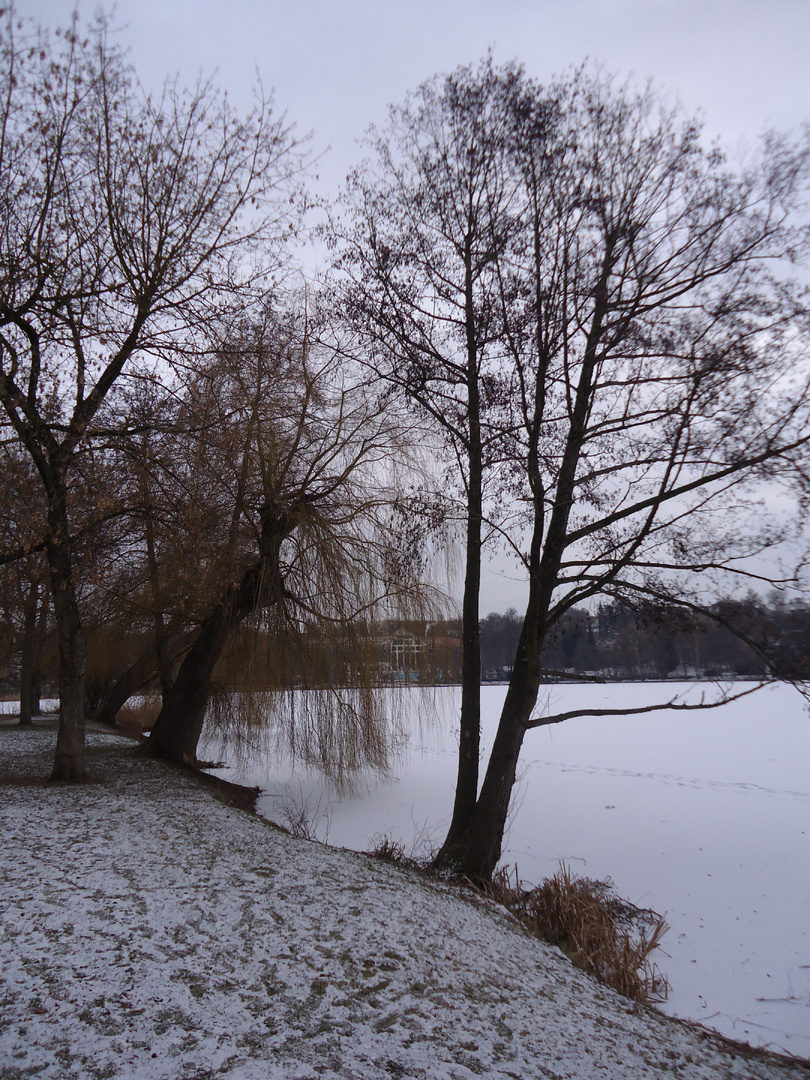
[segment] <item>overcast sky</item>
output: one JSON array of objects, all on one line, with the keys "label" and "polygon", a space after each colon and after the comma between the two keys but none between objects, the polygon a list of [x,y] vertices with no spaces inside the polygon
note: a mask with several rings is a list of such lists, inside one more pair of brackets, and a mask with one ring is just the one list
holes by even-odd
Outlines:
[{"label": "overcast sky", "polygon": [[[141,80],[150,87],[178,71],[187,82],[217,70],[219,83],[239,102],[247,102],[257,73],[302,133],[312,131],[316,149],[332,148],[320,169],[324,186],[336,186],[357,155],[355,140],[371,122],[383,119],[386,104],[397,101],[427,77],[479,59],[491,47],[497,61],[519,59],[533,77],[546,78],[589,57],[620,73],[652,78],[678,96],[688,111],[703,110],[710,131],[732,141],[755,139],[765,126],[794,127],[810,117],[810,0],[407,0],[121,0],[104,6],[122,32]],[[66,22],[75,5],[72,0],[18,0],[18,11],[51,26]],[[81,17],[90,18],[98,7],[94,0],[77,0]]]},{"label": "overcast sky", "polygon": [[[185,83],[217,71],[217,82],[237,104],[248,108],[257,76],[301,134],[312,132],[312,148],[320,154],[318,194],[334,197],[346,172],[360,155],[356,142],[370,123],[383,121],[387,103],[397,102],[426,78],[478,60],[491,48],[496,61],[519,60],[531,75],[543,80],[589,58],[620,74],[653,79],[692,112],[702,111],[708,132],[732,147],[754,142],[766,127],[794,128],[810,119],[810,0],[407,0],[121,0],[115,5],[103,4],[144,85],[156,89],[167,75],[179,74]],[[75,6],[86,21],[100,6],[92,0],[17,0],[17,11],[52,27],[67,23]],[[521,605],[523,588],[490,574],[482,598],[482,612]]]}]

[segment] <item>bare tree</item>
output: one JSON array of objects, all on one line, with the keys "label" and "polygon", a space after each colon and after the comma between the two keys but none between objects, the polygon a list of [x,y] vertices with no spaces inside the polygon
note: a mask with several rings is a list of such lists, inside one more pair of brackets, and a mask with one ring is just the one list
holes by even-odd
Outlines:
[{"label": "bare tree", "polygon": [[[491,244],[491,322],[500,388],[492,423],[488,483],[501,499],[490,523],[519,561],[528,581],[528,603],[498,731],[476,805],[463,821],[455,819],[440,856],[474,878],[487,878],[497,864],[518,758],[526,730],[575,715],[536,716],[541,650],[550,630],[573,606],[595,596],[645,595],[701,612],[718,593],[702,583],[752,572],[750,560],[787,538],[784,523],[756,508],[779,483],[788,493],[803,483],[810,424],[804,295],[789,279],[789,262],[805,255],[807,234],[795,222],[807,187],[808,147],[772,136],[752,164],[733,170],[717,148],[703,148],[698,124],[665,107],[655,91],[618,87],[603,75],[580,72],[545,89],[508,69],[514,81],[502,130],[490,132],[508,182],[482,189],[481,198],[496,207],[500,189],[509,191],[510,230],[503,246]],[[368,219],[354,237],[355,251],[368,246],[364,258],[350,251],[343,264],[355,280],[372,272],[384,315],[366,309],[358,327],[394,366],[399,344],[386,330],[395,317],[408,326],[418,318],[440,335],[448,323],[444,310],[398,288],[395,275],[408,272],[406,258],[389,268],[387,218],[365,192],[358,209]],[[452,126],[459,104],[453,81],[459,77],[485,98],[492,93],[490,77],[465,69],[432,96],[424,127]],[[411,231],[402,230],[399,251],[416,246],[413,233],[432,234],[453,211],[458,190],[435,206],[413,189]],[[384,191],[403,168],[381,158],[381,180],[367,180],[374,191]],[[416,140],[396,145],[412,166],[424,160]],[[459,148],[447,142],[445,160],[455,164]],[[368,333],[369,320],[383,332]]]},{"label": "bare tree", "polygon": [[428,415],[441,431],[452,462],[432,510],[462,522],[465,555],[462,609],[462,692],[459,764],[451,834],[461,830],[476,804],[480,748],[480,668],[479,598],[485,503],[493,488],[487,484],[498,449],[498,421],[507,389],[502,365],[504,328],[498,270],[521,224],[517,212],[518,176],[508,167],[507,150],[513,100],[522,82],[517,68],[497,70],[488,59],[475,70],[466,68],[445,79],[424,84],[402,107],[392,107],[386,130],[371,133],[369,141],[377,159],[351,174],[345,201],[350,229],[335,228],[343,245],[338,264],[343,273],[334,282],[339,309],[346,311],[354,338],[353,355],[394,386]]},{"label": "bare tree", "polygon": [[207,318],[212,304],[229,304],[257,278],[251,254],[262,243],[264,259],[272,258],[290,222],[290,198],[301,163],[291,132],[263,100],[247,119],[239,119],[208,83],[187,94],[170,82],[157,99],[144,94],[99,21],[83,38],[76,23],[62,35],[22,26],[8,9],[0,47],[0,401],[13,431],[37,468],[47,513],[45,544],[59,644],[60,722],[53,778],[75,780],[83,778],[85,644],[77,599],[70,516],[72,475],[76,457],[93,437],[93,422],[103,402],[137,355],[155,357],[176,348]]}]

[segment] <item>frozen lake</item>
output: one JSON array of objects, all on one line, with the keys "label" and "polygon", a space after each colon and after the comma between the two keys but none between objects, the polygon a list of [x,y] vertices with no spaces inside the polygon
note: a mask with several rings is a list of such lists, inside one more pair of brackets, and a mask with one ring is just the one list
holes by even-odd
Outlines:
[{"label": "frozen lake", "polygon": [[[672,984],[665,1012],[694,1019],[733,1038],[810,1058],[810,723],[804,701],[790,686],[778,685],[716,711],[577,719],[527,733],[502,863],[517,864],[521,878],[533,884],[555,872],[561,860],[582,876],[612,879],[620,896],[665,915],[670,926],[657,962]],[[340,798],[317,773],[293,770],[273,753],[237,766],[235,753],[212,739],[201,753],[235,763],[217,774],[263,788],[258,811],[281,823],[304,814],[316,836],[334,845],[365,851],[386,834],[421,855],[440,845],[450,814],[455,773],[457,687],[434,691],[408,690],[414,713],[411,736],[400,756],[394,778],[366,780],[353,795]],[[628,707],[700,689],[669,684],[577,684],[550,687],[551,709]],[[484,743],[488,750],[505,691],[503,686],[483,687]]]}]

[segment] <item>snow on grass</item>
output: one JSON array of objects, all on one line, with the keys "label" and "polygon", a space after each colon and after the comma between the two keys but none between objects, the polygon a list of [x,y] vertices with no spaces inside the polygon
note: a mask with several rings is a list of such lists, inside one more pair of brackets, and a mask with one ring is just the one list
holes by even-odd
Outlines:
[{"label": "snow on grass", "polygon": [[574,969],[558,951],[526,935],[506,917],[457,889],[369,858],[295,839],[214,798],[192,775],[141,758],[118,736],[91,733],[88,765],[94,782],[78,786],[43,784],[55,743],[53,727],[23,731],[4,725],[0,730],[2,865],[0,961],[0,1075],[6,1080],[32,1076],[47,1080],[126,1078],[343,1078],[598,1077],[774,1077],[805,1075],[801,1067],[748,1057],[655,1013],[637,1008]]},{"label": "snow on grass", "polygon": [[[575,719],[526,734],[512,816],[502,863],[517,864],[521,877],[534,884],[553,874],[562,860],[583,877],[612,878],[619,893],[633,902],[665,914],[671,928],[656,959],[672,987],[665,1011],[698,1021],[737,1039],[810,1058],[810,728],[805,703],[790,686],[770,688],[716,711]],[[385,834],[409,848],[440,845],[450,816],[456,767],[457,688],[430,693],[413,690],[415,732],[393,780],[369,780],[352,797],[339,799],[318,774],[292,771],[280,758],[257,757],[219,774],[264,789],[257,808],[272,819],[309,816],[314,834],[332,843],[363,851]],[[671,684],[584,684],[549,687],[549,710],[633,707],[682,692],[696,696],[712,687]],[[485,686],[482,695],[484,759],[493,738],[505,687]],[[234,760],[234,748],[212,739],[207,755]]]}]

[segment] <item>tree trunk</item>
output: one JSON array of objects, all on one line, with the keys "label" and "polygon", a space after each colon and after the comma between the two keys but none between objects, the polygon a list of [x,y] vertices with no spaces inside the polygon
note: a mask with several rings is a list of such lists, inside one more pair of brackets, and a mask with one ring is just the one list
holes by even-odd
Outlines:
[{"label": "tree trunk", "polygon": [[34,652],[34,665],[31,673],[30,706],[32,716],[41,716],[42,654],[47,631],[49,600],[49,592],[45,586],[42,590],[42,597],[36,629],[36,644]]},{"label": "tree trunk", "polygon": [[462,834],[468,825],[477,803],[480,748],[480,695],[481,661],[479,608],[481,549],[481,519],[480,500],[481,486],[480,463],[478,463],[477,478],[478,506],[469,512],[467,530],[467,560],[462,612],[462,691],[457,777],[452,820],[439,856],[440,860]]},{"label": "tree trunk", "polygon": [[224,598],[204,621],[197,637],[182,663],[150,735],[146,750],[152,755],[181,763],[195,764],[197,748],[211,691],[211,681],[216,664],[231,634],[249,614],[258,609],[278,602],[284,593],[280,570],[280,546],[295,525],[288,513],[272,503],[263,507],[259,558],[244,574],[240,583],[229,587]]},{"label": "tree trunk", "polygon": [[20,672],[20,718],[19,722],[21,726],[30,726],[32,722],[34,682],[38,666],[37,654],[38,650],[37,618],[38,612],[39,583],[35,580],[31,580],[25,600]]},{"label": "tree trunk", "polygon": [[84,690],[86,647],[75,591],[72,582],[68,545],[50,542],[49,546],[52,592],[58,642],[59,670],[59,724],[55,757],[51,780],[82,781],[86,779],[85,762],[85,739]]},{"label": "tree trunk", "polygon": [[153,606],[154,646],[157,664],[157,670],[162,699],[166,699],[172,684],[172,666],[169,654],[169,633],[164,621],[162,595],[159,578],[159,570],[156,550],[153,515],[154,511],[148,487],[146,475],[142,472],[141,481],[142,496],[147,509],[145,523],[145,532],[150,588]]},{"label": "tree trunk", "polygon": [[[156,648],[150,644],[121,675],[106,693],[93,717],[94,721],[109,726],[114,726],[118,712],[132,696],[137,694],[149,684],[157,672],[159,677],[162,695],[165,697],[170,686],[165,688],[160,675],[160,656],[156,657]],[[185,631],[179,632],[177,627],[182,625],[181,620],[176,617],[163,627],[164,649],[164,659],[169,672],[184,648],[190,635]]]},{"label": "tree trunk", "polygon": [[149,737],[148,752],[154,756],[192,765],[196,763],[196,752],[210,696],[213,672],[229,637],[239,625],[261,602],[260,598],[264,560],[260,558],[244,575],[238,586],[232,586],[225,598],[204,621],[196,639],[181,665],[172,687],[164,697],[163,706]]},{"label": "tree trunk", "polygon": [[489,881],[500,859],[504,832],[521,748],[526,729],[521,718],[530,697],[533,704],[537,696],[524,687],[515,691],[515,700],[510,704],[508,693],[478,801],[467,829],[453,849],[453,861],[460,872],[474,882]]},{"label": "tree trunk", "polygon": [[156,667],[154,648],[150,645],[123,673],[107,692],[93,718],[96,722],[109,726],[114,726],[118,712],[134,694],[138,693],[153,677]]},{"label": "tree trunk", "polygon": [[467,379],[469,430],[465,581],[462,608],[462,690],[457,777],[452,817],[447,836],[437,857],[439,863],[446,861],[449,852],[468,827],[475,808],[478,791],[480,746],[480,693],[481,671],[480,618],[481,541],[483,484],[483,465],[478,364],[470,254],[468,245],[465,289],[466,295]]},{"label": "tree trunk", "polygon": [[450,844],[446,841],[438,858],[474,881],[488,881],[500,860],[503,838],[518,761],[527,723],[536,702],[540,678],[539,656],[544,609],[539,605],[536,587],[531,590],[511,677],[484,780],[476,804],[465,829]]}]

